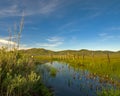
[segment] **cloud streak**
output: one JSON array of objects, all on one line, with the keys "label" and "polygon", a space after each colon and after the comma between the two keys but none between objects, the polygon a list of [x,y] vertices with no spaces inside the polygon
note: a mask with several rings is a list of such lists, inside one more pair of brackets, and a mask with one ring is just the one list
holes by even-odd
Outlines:
[{"label": "cloud streak", "polygon": [[[27,0],[23,0],[19,1],[13,1],[13,3],[8,5],[9,6],[2,6],[0,9],[0,16],[4,17],[13,16],[20,16],[24,15],[22,14],[24,10],[25,16],[36,15],[36,14],[45,15],[49,14],[55,11],[56,11],[57,8],[60,3],[60,1],[58,0],[54,0],[48,1],[50,0],[44,1],[45,0],[38,1],[40,0],[32,1]],[[9,3],[12,1],[7,1],[5,2],[4,0],[4,3],[8,4]]]},{"label": "cloud streak", "polygon": [[53,43],[40,43],[36,44],[37,46],[50,48],[52,47],[56,47],[64,43],[62,42],[57,42]]},{"label": "cloud streak", "polygon": [[120,30],[120,27],[112,27],[110,28],[108,29],[110,30]]},{"label": "cloud streak", "polygon": [[63,40],[64,42],[63,38],[57,37],[52,37],[45,40],[48,42],[42,43],[37,43],[36,46],[47,48],[55,48],[63,44]]},{"label": "cloud streak", "polygon": [[54,36],[49,38],[48,38],[43,41],[45,42],[37,42],[33,44],[22,44],[20,45],[20,49],[25,49],[38,48],[43,48],[53,50],[59,50],[59,48],[58,47],[63,44],[64,40],[63,38]]},{"label": "cloud streak", "polygon": [[116,39],[119,37],[117,36],[106,33],[101,33],[100,35],[99,33],[100,40],[103,41],[111,40]]},{"label": "cloud streak", "polygon": [[56,42],[63,41],[63,39],[59,37],[53,37],[46,39],[47,41],[52,42]]},{"label": "cloud streak", "polygon": [[12,45],[16,45],[16,43],[15,42],[3,39],[0,39],[0,42],[1,46],[4,45],[11,44]]}]

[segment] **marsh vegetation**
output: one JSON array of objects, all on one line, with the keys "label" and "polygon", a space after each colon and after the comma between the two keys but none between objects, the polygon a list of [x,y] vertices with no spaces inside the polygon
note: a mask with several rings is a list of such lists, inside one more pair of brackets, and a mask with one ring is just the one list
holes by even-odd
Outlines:
[{"label": "marsh vegetation", "polygon": [[24,54],[19,51],[20,46],[20,42],[21,34],[23,28],[23,24],[24,18],[22,18],[19,28],[21,29],[16,29],[17,28],[15,24],[15,29],[14,31],[9,30],[9,39],[7,44],[2,46],[0,49],[0,96],[50,96],[52,95],[48,89],[41,83],[41,77],[38,73],[37,75],[35,63],[30,55]]},{"label": "marsh vegetation", "polygon": [[[102,51],[93,51],[87,50],[73,51],[69,50],[56,52],[51,51],[42,49],[31,49],[29,50],[25,52],[28,54],[30,50],[31,50],[31,53],[36,50],[37,54],[38,55],[34,55],[35,62],[36,61],[40,63],[38,64],[42,63],[51,62],[51,64],[50,64],[52,67],[51,67],[48,69],[58,66],[56,65],[64,66],[60,68],[57,68],[58,71],[53,71],[57,73],[56,74],[55,76],[57,77],[57,74],[63,74],[62,76],[66,75],[65,74],[64,72],[65,70],[69,73],[68,69],[63,69],[66,67],[65,66],[64,64],[68,64],[66,65],[73,68],[75,72],[76,73],[82,73],[75,70],[82,70],[89,73],[87,76],[85,80],[89,82],[89,79],[95,81],[93,80],[98,80],[98,81],[100,85],[95,88],[93,83],[89,83],[90,87],[91,85],[90,90],[93,86],[95,93],[96,91],[96,95],[95,94],[89,93],[89,92],[84,90],[86,92],[88,92],[88,94],[85,95],[84,91],[83,94],[83,96],[97,96],[97,95],[102,96],[113,96],[114,93],[114,96],[119,96],[120,94],[120,58],[120,52]],[[55,63],[54,62],[53,66],[52,65],[53,60],[54,61],[57,61],[61,64]],[[79,78],[78,81],[79,83],[77,84],[81,83],[81,78],[77,77],[78,78]],[[61,78],[63,79],[61,80],[65,81],[65,77],[67,79],[67,76]],[[71,80],[68,80],[69,82],[68,84],[70,85],[71,84]],[[81,93],[83,93],[79,91],[78,90],[76,93],[77,94],[77,92],[80,94]],[[46,78],[51,76],[45,75],[47,77],[43,77]],[[77,78],[76,77],[71,75],[73,78]],[[48,73],[51,74],[50,69]],[[41,68],[44,69],[46,69],[46,67]],[[59,72],[61,72],[60,69],[62,70],[62,73]],[[105,87],[105,86],[109,86],[110,87]],[[61,92],[62,96],[65,96],[62,94]],[[58,94],[55,96],[59,96]],[[47,78],[46,81],[47,79],[49,83],[49,81]],[[65,87],[64,84],[63,86]],[[39,54],[40,52],[40,56]],[[45,73],[44,71],[43,73]],[[99,81],[98,79],[99,77]],[[73,82],[75,82],[74,80]],[[56,84],[55,86],[57,86]],[[82,88],[81,86],[80,88]],[[73,89],[74,91],[74,88]]]}]

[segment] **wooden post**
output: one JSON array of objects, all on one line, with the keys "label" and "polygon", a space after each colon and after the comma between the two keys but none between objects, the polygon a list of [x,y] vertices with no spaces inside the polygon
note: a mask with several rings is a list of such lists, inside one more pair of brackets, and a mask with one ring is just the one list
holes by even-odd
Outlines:
[{"label": "wooden post", "polygon": [[92,50],[92,61],[94,65],[94,52]]},{"label": "wooden post", "polygon": [[107,54],[108,64],[110,64],[110,56],[108,51]]},{"label": "wooden post", "polygon": [[85,56],[84,52],[82,52],[82,64],[84,64],[84,60]]}]

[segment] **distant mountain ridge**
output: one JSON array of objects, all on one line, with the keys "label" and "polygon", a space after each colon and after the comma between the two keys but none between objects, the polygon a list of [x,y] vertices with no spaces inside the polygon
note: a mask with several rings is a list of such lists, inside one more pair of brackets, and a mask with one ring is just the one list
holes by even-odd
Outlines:
[{"label": "distant mountain ridge", "polygon": [[89,54],[93,53],[97,54],[110,53],[120,53],[120,51],[115,52],[111,51],[107,51],[97,50],[98,51],[84,49],[78,50],[69,50],[57,51],[53,51],[42,48],[31,48],[33,49],[21,50],[20,51],[28,54],[37,55],[48,55],[52,54],[56,55],[60,55],[73,54],[79,54],[77,55],[85,53],[83,54]]}]

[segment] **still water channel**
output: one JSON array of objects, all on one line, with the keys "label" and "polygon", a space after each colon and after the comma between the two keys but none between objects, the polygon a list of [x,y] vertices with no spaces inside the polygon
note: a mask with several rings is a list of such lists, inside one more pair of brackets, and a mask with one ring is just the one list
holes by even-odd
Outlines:
[{"label": "still water channel", "polygon": [[90,72],[86,70],[73,68],[73,67],[66,63],[63,63],[55,61],[51,63],[47,63],[40,65],[37,66],[37,71],[41,73],[40,74],[42,78],[43,83],[47,86],[53,89],[54,91],[54,95],[57,96],[97,96],[97,92],[101,90],[103,88],[101,87],[107,88],[111,88],[111,85],[110,84],[102,83],[99,82],[99,77],[92,77],[91,79],[90,75]]}]

